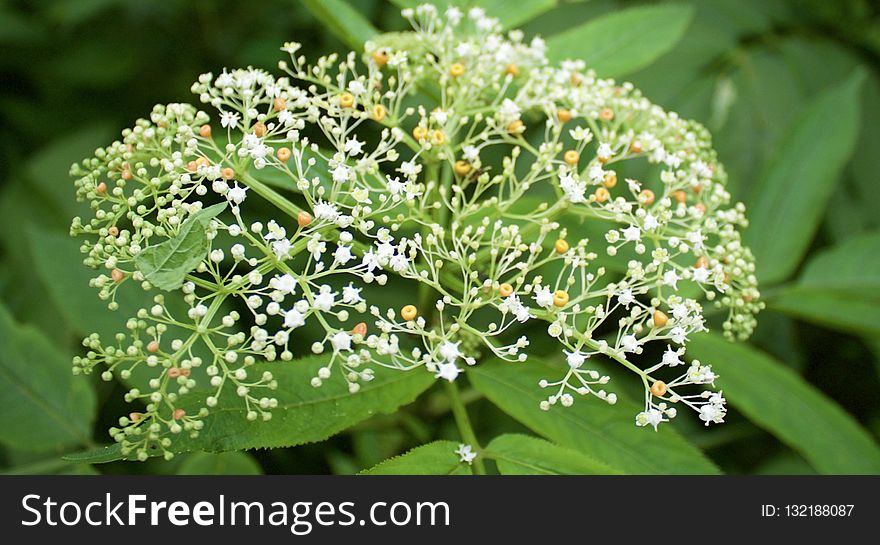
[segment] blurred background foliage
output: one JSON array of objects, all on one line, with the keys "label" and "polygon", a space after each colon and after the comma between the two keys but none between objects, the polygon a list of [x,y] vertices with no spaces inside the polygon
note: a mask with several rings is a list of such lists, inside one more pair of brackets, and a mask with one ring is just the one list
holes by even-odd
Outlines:
[{"label": "blurred background foliage", "polygon": [[[880,213],[880,180],[876,152],[880,147],[880,7],[868,0],[695,0],[676,4],[691,6],[693,15],[678,42],[648,66],[630,66],[608,75],[630,80],[657,104],[708,125],[730,177],[732,194],[750,206],[757,222],[747,237],[756,246],[768,303],[750,348],[706,345],[696,350],[721,360],[722,385],[733,406],[726,425],[706,430],[687,414],[672,425],[727,473],[872,472],[880,426]],[[436,387],[396,414],[376,416],[325,442],[286,449],[179,456],[169,463],[84,465],[61,461],[59,454],[107,442],[106,429],[126,410],[120,385],[71,375],[69,361],[90,329],[110,327],[104,306],[85,285],[88,279],[75,242],[66,237],[71,216],[78,214],[68,167],[109,142],[157,103],[194,100],[188,89],[199,73],[247,64],[272,70],[282,56],[278,46],[292,39],[303,43],[306,56],[345,50],[373,30],[404,30],[398,3],[385,1],[209,0],[0,0],[0,252],[0,468],[6,472],[271,473],[352,473],[436,438],[458,439],[446,399]],[[522,3],[492,2],[529,35],[551,37],[585,22],[650,2],[537,0]],[[524,432],[526,428],[483,398],[487,390],[464,390],[479,435],[488,439],[502,432]],[[830,430],[850,435],[842,444]]]}]

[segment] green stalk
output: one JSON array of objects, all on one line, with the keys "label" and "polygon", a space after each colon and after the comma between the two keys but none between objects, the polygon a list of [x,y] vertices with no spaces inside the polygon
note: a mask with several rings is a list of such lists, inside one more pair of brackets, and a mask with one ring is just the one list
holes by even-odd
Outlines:
[{"label": "green stalk", "polygon": [[482,458],[482,448],[478,441],[459,391],[458,387],[455,382],[444,381],[444,385],[451,403],[451,407],[458,430],[464,442],[470,445],[477,450],[478,454],[473,463],[475,473],[479,475],[486,475],[486,470]]}]

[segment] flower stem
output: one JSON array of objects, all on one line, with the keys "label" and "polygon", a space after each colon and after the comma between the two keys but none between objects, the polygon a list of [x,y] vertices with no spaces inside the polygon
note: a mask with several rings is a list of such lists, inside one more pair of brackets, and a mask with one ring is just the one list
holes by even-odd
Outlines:
[{"label": "flower stem", "polygon": [[459,432],[464,442],[471,445],[479,453],[473,462],[473,467],[476,474],[481,475],[486,475],[486,470],[482,458],[481,447],[476,437],[467,412],[459,391],[458,387],[455,382],[444,381],[443,383],[448,395],[456,424]]}]

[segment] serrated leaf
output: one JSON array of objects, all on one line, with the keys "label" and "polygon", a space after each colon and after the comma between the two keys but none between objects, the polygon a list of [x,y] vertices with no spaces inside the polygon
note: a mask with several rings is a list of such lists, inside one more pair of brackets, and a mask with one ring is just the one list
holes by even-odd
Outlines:
[{"label": "serrated leaf", "polygon": [[[376,414],[383,413],[388,414],[413,401],[436,381],[432,374],[421,369],[405,372],[379,367],[375,369],[375,377],[372,381],[363,383],[358,393],[350,394],[343,378],[337,374],[318,388],[311,387],[310,381],[326,363],[326,357],[313,356],[288,362],[261,362],[247,368],[255,377],[270,370],[278,384],[277,391],[265,394],[277,397],[278,407],[272,410],[272,418],[268,421],[247,421],[247,411],[233,393],[221,397],[218,406],[206,417],[204,428],[195,439],[179,435],[169,448],[176,453],[201,451],[212,452],[288,447],[324,440]],[[68,455],[65,460],[86,463],[103,463],[126,458],[117,444],[102,448]],[[202,407],[209,391],[193,391],[180,405],[193,415]]]},{"label": "serrated leaf", "polygon": [[819,472],[827,474],[880,474],[880,448],[868,433],[849,414],[814,387],[780,363],[762,352],[747,345],[731,343],[714,334],[693,335],[688,347],[688,355],[712,366],[719,376],[715,384],[723,392],[729,403],[755,423],[772,433],[782,441],[802,454]]},{"label": "serrated leaf", "polygon": [[584,24],[552,36],[547,41],[549,59],[553,62],[569,59],[581,59],[601,77],[621,77],[640,69],[670,50],[683,35],[693,15],[693,8],[685,5],[665,4],[663,5],[635,7],[614,12],[591,20]]},{"label": "serrated leaf", "polygon": [[[181,438],[171,448],[179,452],[198,450],[217,452],[232,450],[285,447],[323,440],[377,413],[389,413],[410,402],[435,382],[433,375],[422,369],[404,372],[377,366],[374,380],[362,384],[359,393],[350,394],[346,383],[338,373],[319,388],[312,387],[309,382],[327,362],[327,356],[312,356],[289,362],[270,362],[254,364],[248,373],[258,377],[264,371],[271,371],[278,383],[277,391],[270,393],[279,400],[271,420],[251,422],[246,419],[246,409],[231,391],[227,397],[221,397],[220,405],[207,417],[204,429],[196,439]],[[201,395],[190,401],[192,413],[203,405]]]},{"label": "serrated leaf", "polygon": [[455,453],[459,443],[445,441],[436,441],[413,449],[402,455],[388,459],[369,469],[363,471],[360,475],[472,475],[471,465],[461,462],[459,455]]},{"label": "serrated leaf", "polygon": [[484,450],[485,455],[495,461],[501,474],[508,475],[517,475],[548,474],[552,475],[575,474],[603,475],[608,474],[620,474],[620,472],[579,452],[569,448],[559,446],[540,438],[519,434],[506,434],[493,439]]},{"label": "serrated leaf", "polygon": [[719,469],[697,449],[685,440],[670,426],[661,427],[658,432],[636,427],[635,416],[641,409],[636,405],[621,399],[613,406],[597,399],[578,399],[572,407],[553,406],[547,411],[542,411],[538,405],[547,395],[538,385],[539,380],[552,376],[559,372],[531,357],[526,363],[512,364],[494,360],[483,362],[467,371],[474,387],[505,412],[539,434],[560,445],[574,449],[618,471],[637,474],[717,474]]},{"label": "serrated leaf", "polygon": [[188,455],[177,470],[177,475],[259,475],[264,473],[261,468],[251,455],[243,452],[227,452],[215,454],[201,452]]},{"label": "serrated leaf", "polygon": [[756,258],[759,279],[767,283],[778,282],[788,277],[799,264],[811,242],[842,170],[853,151],[859,128],[859,95],[865,75],[860,69],[847,80],[816,98],[789,128],[771,157],[749,200],[749,227],[744,235]]},{"label": "serrated leaf", "polygon": [[68,359],[62,354],[35,328],[15,323],[5,306],[0,305],[0,370],[0,442],[18,449],[32,451],[58,451],[69,446],[89,444],[96,403],[94,394],[86,381],[72,375]]},{"label": "serrated leaf", "polygon": [[303,3],[318,20],[348,47],[356,51],[362,51],[365,42],[378,34],[378,30],[356,9],[347,2],[340,0],[303,0]]},{"label": "serrated leaf", "polygon": [[209,222],[226,208],[227,203],[223,202],[201,210],[186,220],[176,235],[158,244],[148,247],[135,257],[134,262],[137,268],[151,284],[163,290],[170,291],[181,287],[186,275],[197,267],[207,254],[209,243],[206,232]]}]

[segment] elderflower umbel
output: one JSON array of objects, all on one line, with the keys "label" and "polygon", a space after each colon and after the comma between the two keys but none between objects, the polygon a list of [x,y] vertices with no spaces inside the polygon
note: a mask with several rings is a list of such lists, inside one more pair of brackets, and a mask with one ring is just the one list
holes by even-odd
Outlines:
[{"label": "elderflower umbel", "polygon": [[[200,75],[191,91],[220,121],[211,126],[209,113],[189,104],[158,105],[119,140],[73,168],[78,198],[91,202],[93,218],[75,218],[70,232],[84,238],[85,265],[103,271],[91,282],[113,309],[118,291],[133,283],[153,292],[153,303],[130,318],[116,338],[86,337],[87,354],[74,360],[77,373],[105,366],[104,378],[129,377],[137,368],[149,377],[149,391],[133,387],[124,397],[146,409],[123,418],[111,432],[126,452],[144,459],[152,447],[167,453],[174,434],[196,435],[216,406],[242,404],[247,418],[269,420],[278,401],[264,393],[278,388],[271,372],[251,374],[251,366],[264,361],[280,367],[308,353],[322,354],[325,362],[310,382],[317,388],[338,374],[355,393],[379,366],[403,372],[425,372],[452,382],[471,366],[491,357],[516,365],[526,360],[531,342],[544,331],[560,345],[555,352],[568,363],[557,379],[540,381],[553,392],[539,405],[545,410],[590,394],[613,405],[618,395],[605,389],[610,380],[587,362],[611,361],[640,376],[645,386],[645,409],[634,418],[637,425],[654,427],[676,416],[675,405],[691,407],[706,424],[724,421],[724,398],[708,389],[715,377],[709,366],[694,360],[682,375],[665,383],[654,376],[682,364],[689,336],[707,329],[701,297],[724,314],[723,333],[731,339],[748,337],[761,307],[752,254],[741,242],[739,230],[747,224],[744,206],[730,203],[725,174],[704,127],[650,103],[633,85],[599,78],[579,60],[549,64],[543,40],[508,31],[481,9],[440,11],[428,4],[403,11],[413,31],[383,35],[365,44],[365,54],[327,55],[310,65],[293,42],[281,47],[291,58],[280,63],[281,77],[253,67]],[[155,287],[159,273],[139,266],[138,256],[174,238],[190,237],[196,222],[195,254],[180,286]],[[420,285],[420,296],[391,307],[371,302],[366,285],[386,286],[392,276]],[[210,389],[204,405],[193,405],[188,394],[196,388]],[[580,225],[594,226],[599,233],[588,239]],[[463,446],[458,453],[469,462],[475,455]]]}]

